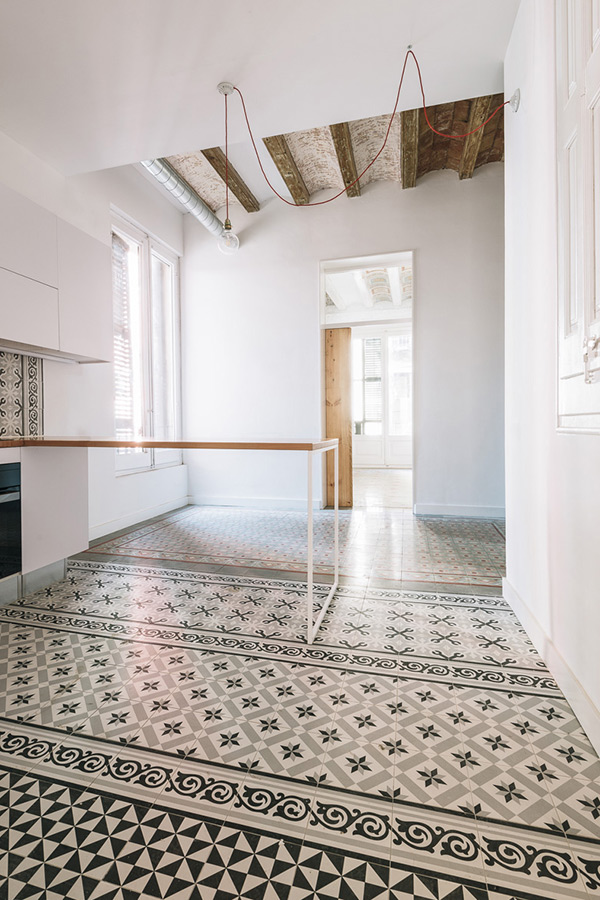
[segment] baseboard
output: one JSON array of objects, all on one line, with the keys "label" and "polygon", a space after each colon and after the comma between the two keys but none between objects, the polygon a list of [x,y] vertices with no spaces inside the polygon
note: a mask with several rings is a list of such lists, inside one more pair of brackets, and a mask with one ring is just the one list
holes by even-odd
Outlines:
[{"label": "baseboard", "polygon": [[45,588],[56,582],[63,580],[66,576],[66,559],[60,559],[55,562],[29,572],[21,574],[21,596],[26,596],[34,592]]},{"label": "baseboard", "polygon": [[[190,497],[188,502],[194,505],[209,506],[240,507],[245,508],[283,510],[298,510],[307,511],[307,498],[276,498],[254,497],[209,496],[197,494]],[[322,509],[321,501],[313,498],[313,509],[318,510]]]},{"label": "baseboard", "polygon": [[474,506],[419,504],[414,504],[413,511],[415,515],[467,517],[482,518],[505,518],[505,507]]},{"label": "baseboard", "polygon": [[150,507],[138,510],[132,513],[98,525],[90,526],[89,533],[89,540],[94,540],[103,536],[139,523],[163,513],[171,511],[187,505],[191,500],[185,495],[174,500],[170,501]]},{"label": "baseboard", "polygon": [[572,708],[595,750],[600,756],[600,712],[537,619],[531,612],[510,582],[504,577],[503,582],[503,596],[515,612]]},{"label": "baseboard", "polygon": [[22,587],[21,582],[21,573],[17,573],[10,576],[0,579],[0,606],[13,602],[21,597],[21,591]]}]

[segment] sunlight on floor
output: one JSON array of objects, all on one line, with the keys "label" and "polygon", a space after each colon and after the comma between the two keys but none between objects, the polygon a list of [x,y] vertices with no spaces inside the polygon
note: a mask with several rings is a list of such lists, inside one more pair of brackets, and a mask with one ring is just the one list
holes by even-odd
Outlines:
[{"label": "sunlight on floor", "polygon": [[388,468],[355,468],[353,470],[353,499],[355,507],[412,508],[412,469]]}]

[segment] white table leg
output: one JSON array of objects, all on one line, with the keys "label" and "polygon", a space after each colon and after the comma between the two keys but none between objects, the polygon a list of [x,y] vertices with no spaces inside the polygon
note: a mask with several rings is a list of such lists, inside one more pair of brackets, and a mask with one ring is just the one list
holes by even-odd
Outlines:
[{"label": "white table leg", "polygon": [[339,447],[337,444],[334,448],[334,514],[334,527],[335,531],[334,540],[334,581],[336,588],[339,577]]},{"label": "white table leg", "polygon": [[308,628],[307,637],[308,643],[311,645],[314,639],[313,622],[313,500],[312,496],[313,490],[313,451],[307,451],[308,463],[307,481],[308,485],[307,508],[307,604],[307,624]]},{"label": "white table leg", "polygon": [[313,528],[312,489],[313,476],[312,467],[314,452],[327,452],[324,450],[308,452],[308,534],[307,543],[308,547],[307,558],[307,639],[309,644],[313,643],[339,582],[339,456],[338,445],[328,449],[334,449],[334,582],[324,602],[316,621],[313,621]]}]

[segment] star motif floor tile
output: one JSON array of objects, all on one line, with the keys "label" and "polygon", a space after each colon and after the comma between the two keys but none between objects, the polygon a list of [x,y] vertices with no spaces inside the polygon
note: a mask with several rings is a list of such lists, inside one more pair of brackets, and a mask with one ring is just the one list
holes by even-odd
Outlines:
[{"label": "star motif floor tile", "polygon": [[[0,609],[0,800],[0,897],[60,900],[135,900],[158,897],[173,900],[373,900],[490,900],[496,896],[516,900],[585,900],[600,889],[600,763],[578,722],[510,608],[501,597],[476,595],[476,580],[501,561],[502,536],[493,523],[452,522],[410,523],[397,548],[381,519],[369,536],[366,513],[344,517],[345,554],[367,553],[383,581],[341,584],[314,646],[305,641],[305,584],[299,579],[198,572],[174,565],[174,560],[203,556],[242,561],[249,570],[286,557],[301,570],[301,537],[296,513],[254,517],[253,532],[247,512],[187,510],[132,531],[73,561],[66,580]],[[472,579],[468,593],[399,590],[384,574],[408,564],[434,578],[454,564]],[[323,565],[331,521],[325,514],[317,528],[316,552]],[[138,564],[118,562],[119,555],[138,556]],[[328,587],[319,586],[315,596],[322,601]]]}]

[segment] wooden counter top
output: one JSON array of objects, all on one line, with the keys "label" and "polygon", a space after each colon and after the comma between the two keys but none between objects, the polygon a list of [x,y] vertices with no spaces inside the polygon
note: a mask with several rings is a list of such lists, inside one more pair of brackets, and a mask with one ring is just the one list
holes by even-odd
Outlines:
[{"label": "wooden counter top", "polygon": [[0,438],[0,448],[37,447],[70,447],[93,448],[128,448],[205,449],[228,450],[268,450],[309,451],[330,449],[338,444],[338,439],[331,439],[315,441],[267,442],[223,441],[163,441],[151,439],[144,439],[127,441],[114,438],[76,437],[57,437],[44,436],[40,437],[10,438]]}]

